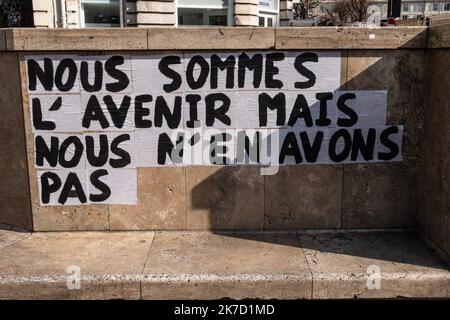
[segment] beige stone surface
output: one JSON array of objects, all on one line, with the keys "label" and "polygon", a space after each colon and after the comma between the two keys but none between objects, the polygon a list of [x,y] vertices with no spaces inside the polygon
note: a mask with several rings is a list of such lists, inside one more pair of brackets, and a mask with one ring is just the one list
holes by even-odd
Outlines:
[{"label": "beige stone surface", "polygon": [[418,205],[418,178],[416,169],[401,162],[395,163],[367,164],[358,164],[344,165],[344,173],[342,213],[342,228],[381,228],[414,227],[416,223],[416,217]]},{"label": "beige stone surface", "polygon": [[[28,182],[27,165],[25,143],[23,133],[19,131],[21,127],[15,127],[15,131],[16,136],[8,136],[11,138],[6,138],[0,142],[0,171],[2,176],[2,180],[0,184],[0,216],[0,223],[11,225],[28,229],[32,228],[31,208],[30,201],[30,195]],[[21,107],[9,110],[19,113]]]},{"label": "beige stone surface", "polygon": [[430,90],[427,94],[427,113],[425,117],[424,132],[424,142],[422,149],[420,180],[420,208],[418,218],[419,227],[426,237],[442,252],[442,256],[450,262],[450,146],[450,124],[443,115],[448,115],[450,111],[450,105],[448,101],[448,85],[450,81],[450,49],[434,49],[427,55],[429,66],[428,73]]},{"label": "beige stone surface", "polygon": [[259,1],[260,0],[234,0],[234,3],[237,4],[247,4],[258,5]]},{"label": "beige stone surface", "polygon": [[[168,28],[149,29],[148,48],[157,50],[172,49],[184,50],[189,49],[268,49],[274,46],[278,49],[387,49],[410,48],[427,48],[426,28],[421,27],[376,28],[374,29],[366,28],[325,27],[295,28],[284,27],[276,29],[277,38],[275,42],[275,28],[265,28],[247,29],[214,27],[206,28]],[[147,49],[146,35],[147,29],[124,28],[118,29],[86,29],[82,30],[52,29],[17,29],[6,29],[6,45],[9,50],[52,50],[56,51],[67,50],[142,50]],[[175,18],[174,14],[151,13],[140,12],[136,18],[139,24],[175,24]],[[235,19],[237,25],[252,26],[258,26],[258,17],[246,14],[242,15],[236,14]],[[441,26],[431,33],[430,40],[430,47],[435,43],[446,43],[440,38],[445,37],[446,32],[440,32]],[[122,41],[115,41],[119,35]],[[185,41],[191,38],[197,41]]]},{"label": "beige stone surface", "polygon": [[350,50],[348,54],[348,67],[346,89],[351,90],[387,90],[387,124],[404,125],[404,131],[402,149],[403,161],[398,163],[392,163],[357,165],[345,165],[344,176],[343,213],[343,228],[365,228],[414,227],[418,204],[418,186],[419,160],[422,152],[420,147],[422,142],[425,95],[425,54],[423,50]]},{"label": "beige stone surface", "polygon": [[[33,216],[33,231],[98,231],[109,230],[108,211],[107,205],[85,205],[63,206],[39,206],[39,196],[37,193],[32,196]],[[37,189],[37,180],[36,176],[32,174],[30,178],[35,179],[33,183]]]},{"label": "beige stone surface", "polygon": [[260,173],[260,167],[250,166],[226,167],[218,166],[216,167],[186,167],[186,193],[187,215],[187,225],[189,229],[262,229],[264,222],[264,177]]},{"label": "beige stone surface", "polygon": [[275,49],[320,49],[341,48],[340,40],[342,35],[342,30],[335,27],[323,27],[301,28],[281,27],[276,29]]},{"label": "beige stone surface", "polygon": [[[443,263],[415,233],[379,232],[371,232],[353,233],[344,232],[340,233],[299,233],[299,239],[313,276],[313,298],[370,298],[427,297],[444,298],[448,297],[449,273],[447,268]],[[367,284],[376,284],[373,272],[380,271],[380,289],[369,289]]]},{"label": "beige stone surface", "polygon": [[0,223],[11,225],[27,229],[32,229],[30,201],[30,196],[28,183],[27,160],[22,109],[20,75],[18,57],[15,53],[0,52],[0,67],[2,71],[0,74],[0,107],[1,111],[0,124],[0,171],[2,175],[0,186]]},{"label": "beige stone surface", "polygon": [[52,4],[45,0],[32,0],[33,8],[36,11],[47,11],[52,9]]},{"label": "beige stone surface", "polygon": [[55,28],[53,19],[53,15],[51,11],[45,11],[39,12],[39,11],[33,13],[33,18],[34,26],[37,28]]},{"label": "beige stone surface", "polygon": [[137,23],[140,25],[175,25],[176,21],[176,15],[173,13],[156,13],[138,12],[137,15]]},{"label": "beige stone surface", "polygon": [[265,229],[292,229],[315,228],[339,228],[341,223],[342,183],[342,178],[343,169],[342,165],[325,166],[319,165],[310,165],[306,166],[282,166],[277,174],[265,176]]},{"label": "beige stone surface", "polygon": [[123,279],[115,276],[110,279],[102,276],[98,277],[85,277],[82,281],[81,289],[68,289],[66,276],[58,277],[11,277],[0,280],[0,296],[2,300],[99,300],[135,300],[140,299],[139,282],[127,278]]},{"label": "beige stone surface", "polygon": [[71,12],[75,12],[79,11],[79,1],[77,0],[66,0],[66,11]]},{"label": "beige stone surface", "polygon": [[217,299],[226,297],[238,299],[249,298],[281,298],[290,299],[309,298],[311,294],[311,280],[309,270],[295,233],[219,233],[215,234],[207,232],[165,232],[157,233],[144,270],[144,277],[142,283],[142,299]]},{"label": "beige stone surface", "polygon": [[174,13],[175,11],[175,2],[173,1],[137,1],[136,4],[136,11],[139,12],[157,12],[170,13]]},{"label": "beige stone surface", "polygon": [[429,27],[428,42],[428,48],[450,48],[450,19],[444,23],[434,23],[430,29]]},{"label": "beige stone surface", "polygon": [[258,7],[256,5],[252,4],[242,4],[236,3],[234,6],[234,14],[237,15],[258,15],[259,11]]},{"label": "beige stone surface", "polygon": [[[32,0],[33,18],[34,26],[39,27],[47,27],[54,28],[53,9],[53,5],[52,1],[44,0]],[[70,4],[69,7],[70,9]]]},{"label": "beige stone surface", "polygon": [[90,29],[25,29],[17,28],[15,29],[8,29],[6,36],[6,44],[8,50],[23,51],[37,51],[41,50],[46,51],[89,50],[143,50],[147,49],[147,33],[146,29],[126,28]]},{"label": "beige stone surface", "polygon": [[392,28],[368,28],[362,27],[360,28],[345,28],[343,34],[343,38],[345,45],[352,49],[386,49],[409,48],[425,48],[427,41],[427,27],[406,27],[390,29]]},{"label": "beige stone surface", "polygon": [[169,27],[165,28],[148,28],[148,46],[149,50],[173,50],[228,49],[268,49],[274,47],[274,42],[275,30],[271,28],[248,28],[236,27],[232,28],[222,27],[211,27],[207,28],[195,27],[184,27],[182,28]]},{"label": "beige stone surface", "polygon": [[30,233],[23,230],[20,230],[12,228],[8,226],[2,225],[0,225],[0,250],[17,242],[31,235]]},{"label": "beige stone surface", "polygon": [[79,25],[80,17],[78,11],[74,11],[76,12],[67,12],[66,15],[66,19],[67,27],[70,28],[78,28],[81,26]]},{"label": "beige stone surface", "polygon": [[180,167],[167,167],[163,168],[138,168],[137,186],[138,194],[138,202],[136,206],[126,205],[109,205],[110,225],[111,230],[151,230],[186,229],[186,213],[185,194],[186,190],[185,173],[186,168]]},{"label": "beige stone surface", "polygon": [[450,14],[444,14],[442,15],[438,15],[432,16],[431,21],[432,26],[434,26],[446,24],[450,24]]},{"label": "beige stone surface", "polygon": [[386,49],[411,48],[426,48],[427,35],[425,27],[408,27],[386,28],[325,27],[295,28],[297,27],[284,27],[282,28],[277,28],[276,37],[276,49],[296,49],[300,48],[309,49]]},{"label": "beige stone surface", "polygon": [[[1,250],[0,255],[8,259],[0,259],[0,298],[5,299],[21,298],[26,299],[60,298],[67,299],[138,299],[140,295],[139,276],[143,269],[154,236],[154,232],[117,232],[113,233],[91,232],[82,233],[37,233]],[[67,282],[73,283],[68,276],[72,275],[77,265],[80,272],[80,289],[68,289]]]},{"label": "beige stone surface", "polygon": [[[67,232],[29,233],[0,230],[0,299],[172,299],[269,298],[284,299],[317,298],[390,298],[403,297],[428,298],[447,298],[450,278],[448,268],[425,243],[413,232],[339,232],[321,231],[293,232],[212,232],[208,231],[186,232],[177,231],[151,232]],[[367,288],[370,270],[377,271],[377,266],[381,274],[380,290]],[[79,279],[80,289],[69,289],[68,285],[75,285]]]},{"label": "beige stone surface", "polygon": [[237,26],[259,26],[259,19],[257,15],[234,14],[234,24]]}]

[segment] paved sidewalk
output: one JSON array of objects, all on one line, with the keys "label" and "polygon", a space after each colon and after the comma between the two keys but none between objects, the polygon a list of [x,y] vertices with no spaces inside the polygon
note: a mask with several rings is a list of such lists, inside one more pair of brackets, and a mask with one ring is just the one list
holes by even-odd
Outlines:
[{"label": "paved sidewalk", "polygon": [[449,297],[449,270],[414,232],[405,232],[223,232],[68,232],[24,233],[0,229],[0,299],[168,299],[259,298],[300,299],[304,298]]}]

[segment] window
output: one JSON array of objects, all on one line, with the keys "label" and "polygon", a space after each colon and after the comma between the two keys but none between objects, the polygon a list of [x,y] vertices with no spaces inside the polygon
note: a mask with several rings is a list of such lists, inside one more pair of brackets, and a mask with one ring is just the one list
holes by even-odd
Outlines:
[{"label": "window", "polygon": [[259,0],[258,6],[259,10],[259,25],[263,27],[273,27],[278,25],[278,6],[279,0]]},{"label": "window", "polygon": [[121,0],[81,0],[81,12],[80,16],[81,20],[81,26],[84,27],[121,27]]},{"label": "window", "polygon": [[265,18],[260,16],[259,19],[259,25],[260,27],[264,27],[265,25]]},{"label": "window", "polygon": [[450,11],[450,3],[445,3],[444,6],[444,11]]},{"label": "window", "polygon": [[409,4],[403,4],[403,10],[404,12],[408,12],[409,10]]},{"label": "window", "polygon": [[417,11],[419,12],[423,12],[424,10],[424,4],[417,4]]},{"label": "window", "polygon": [[439,11],[439,3],[433,3],[432,8],[433,11]]},{"label": "window", "polygon": [[275,10],[275,5],[274,7],[276,1],[272,0],[259,0],[259,4],[258,5],[261,11],[262,10]]},{"label": "window", "polygon": [[228,0],[178,0],[178,26],[199,26],[216,25],[225,26],[230,25],[230,18]]},{"label": "window", "polygon": [[273,27],[274,25],[274,19],[275,19],[273,15],[264,15],[260,14],[259,17],[259,26],[262,27]]}]

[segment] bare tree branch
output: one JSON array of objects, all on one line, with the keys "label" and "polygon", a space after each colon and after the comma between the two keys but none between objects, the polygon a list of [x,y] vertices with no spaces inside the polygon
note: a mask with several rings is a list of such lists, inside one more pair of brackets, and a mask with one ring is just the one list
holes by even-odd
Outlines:
[{"label": "bare tree branch", "polygon": [[349,0],[350,11],[350,15],[352,22],[364,22],[367,20],[368,16],[368,8],[370,4],[370,0]]},{"label": "bare tree branch", "polygon": [[350,15],[350,11],[349,0],[340,0],[335,2],[330,10],[327,9],[326,18],[328,20],[332,22],[336,25],[341,25],[349,21]]},{"label": "bare tree branch", "polygon": [[337,0],[334,4],[331,10],[327,10],[326,19],[338,25],[342,25],[348,22],[363,22],[367,21],[368,15],[368,8],[371,4],[371,0]]},{"label": "bare tree branch", "polygon": [[31,8],[31,0],[0,0],[0,27],[19,27],[24,26],[25,19],[25,15]]},{"label": "bare tree branch", "polygon": [[293,11],[294,19],[307,19],[312,17],[312,10],[319,6],[320,0],[300,0],[299,3],[294,3],[294,9]]}]

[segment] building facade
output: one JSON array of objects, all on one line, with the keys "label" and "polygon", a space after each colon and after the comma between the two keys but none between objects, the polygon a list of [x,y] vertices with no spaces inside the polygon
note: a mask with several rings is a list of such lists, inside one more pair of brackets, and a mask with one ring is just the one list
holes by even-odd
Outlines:
[{"label": "building facade", "polygon": [[34,21],[36,27],[49,28],[77,28],[149,26],[203,26],[207,25],[226,26],[256,26],[273,27],[288,24],[292,9],[292,0],[33,0]]},{"label": "building facade", "polygon": [[[84,28],[107,27],[184,26],[205,26],[209,25],[224,26],[254,26],[271,27],[291,25],[293,3],[299,2],[301,0],[32,0],[34,25],[43,28]],[[450,0],[402,0],[400,19],[409,19],[450,13]],[[312,10],[312,17],[322,20],[326,19],[329,12],[331,12],[335,3],[341,0],[321,0],[318,6]],[[380,19],[387,19],[388,0],[375,0],[370,3],[378,8],[370,13],[380,12]]]},{"label": "building facade", "polygon": [[[450,14],[450,0],[445,1],[441,0],[402,0],[400,19],[410,19],[422,17],[430,17],[443,14]],[[314,16],[320,19],[326,17],[328,12],[332,10],[335,3],[341,0],[321,0],[319,5],[313,10],[313,16]],[[374,0],[369,3],[379,8],[369,12],[369,14],[374,14],[378,12],[380,13],[380,19],[388,19],[388,0]],[[300,0],[293,0],[294,3]]]},{"label": "building facade", "polygon": [[437,15],[446,14],[450,13],[450,0],[444,1],[432,1],[428,0],[426,1],[410,0],[408,1],[402,1],[401,12],[401,19],[407,19],[421,17],[429,17]]}]

